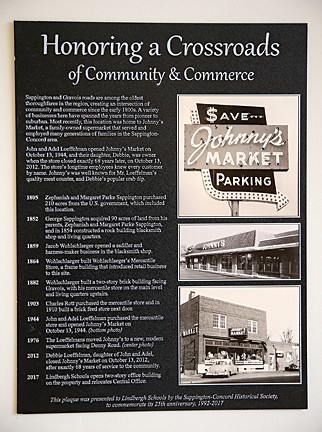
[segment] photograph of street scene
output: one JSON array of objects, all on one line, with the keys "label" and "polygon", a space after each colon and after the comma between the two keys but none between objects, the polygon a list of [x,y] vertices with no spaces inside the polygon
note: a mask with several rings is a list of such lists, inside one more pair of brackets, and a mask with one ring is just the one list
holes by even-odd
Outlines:
[{"label": "photograph of street scene", "polygon": [[181,224],[179,228],[179,280],[197,280],[202,281],[213,280],[278,279],[299,279],[300,275],[300,235],[299,224],[188,224]]},{"label": "photograph of street scene", "polygon": [[300,286],[210,287],[189,287],[179,287],[179,356],[180,360],[179,371],[179,385],[194,384],[203,385],[214,384],[258,384],[263,383],[282,384],[301,383],[300,309]]}]

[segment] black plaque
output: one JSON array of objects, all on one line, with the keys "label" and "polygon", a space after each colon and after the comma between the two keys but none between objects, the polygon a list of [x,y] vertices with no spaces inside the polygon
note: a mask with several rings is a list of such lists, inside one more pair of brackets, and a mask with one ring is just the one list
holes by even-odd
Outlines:
[{"label": "black plaque", "polygon": [[[181,382],[180,346],[179,286],[189,284],[178,280],[179,253],[178,246],[178,224],[188,221],[177,218],[177,94],[301,94],[300,120],[301,126],[301,190],[305,192],[306,100],[306,26],[301,24],[170,24],[43,22],[15,22],[17,214],[18,366],[18,413],[35,413],[152,410],[306,408],[306,305],[305,194],[301,193],[300,219],[302,236],[301,263],[301,299],[300,380],[294,384],[270,384],[259,382],[256,392],[279,395],[276,400],[229,399],[224,396],[234,392],[247,395],[255,392],[254,385],[238,383],[235,388],[222,382],[205,382],[200,386]],[[185,338],[188,355],[204,348],[196,346],[197,331]],[[251,108],[254,124],[258,124],[265,114],[261,108]],[[196,383],[198,365],[192,360],[188,367],[194,367]],[[221,404],[213,400],[213,393],[223,396]],[[230,106],[231,115],[236,116],[239,111]],[[235,281],[222,283],[228,290]],[[258,290],[264,282],[255,280]]]}]

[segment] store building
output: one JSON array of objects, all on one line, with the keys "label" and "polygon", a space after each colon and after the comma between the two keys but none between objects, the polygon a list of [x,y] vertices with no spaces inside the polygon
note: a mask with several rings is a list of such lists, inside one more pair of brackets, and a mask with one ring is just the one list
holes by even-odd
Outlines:
[{"label": "store building", "polygon": [[299,230],[284,232],[277,234],[263,233],[255,229],[250,231],[205,242],[189,247],[185,255],[184,254],[186,268],[196,270],[209,271],[221,274],[229,274],[238,277],[256,277],[260,276],[265,277],[299,279]]},{"label": "store building", "polygon": [[299,370],[299,344],[291,342],[291,343],[273,341],[267,340],[267,356],[269,364],[269,370],[277,371],[292,370]]},{"label": "store building", "polygon": [[191,292],[188,301],[180,306],[180,336],[181,364],[185,374],[203,373],[212,359],[223,358],[231,358],[240,370],[264,370],[264,360],[266,349],[267,331],[266,312],[264,311],[202,296],[196,296]]},{"label": "store building", "polygon": [[181,372],[188,374],[204,373],[214,360],[220,358],[230,358],[238,368],[238,372],[285,370],[287,366],[298,361],[298,344],[285,344],[278,342],[267,341],[267,326],[266,311],[235,304],[203,296],[195,296],[192,291],[189,296],[189,300],[180,306],[180,362]]}]

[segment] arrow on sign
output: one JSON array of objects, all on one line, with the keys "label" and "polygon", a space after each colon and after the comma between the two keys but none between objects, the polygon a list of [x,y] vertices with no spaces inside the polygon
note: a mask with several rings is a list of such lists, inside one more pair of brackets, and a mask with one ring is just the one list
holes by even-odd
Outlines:
[{"label": "arrow on sign", "polygon": [[279,210],[286,206],[290,201],[286,196],[279,191],[278,190],[276,194],[251,192],[224,192],[220,191],[213,186],[209,169],[201,169],[201,172],[203,184],[206,191],[211,197],[215,199],[224,201],[225,200],[252,201],[266,202],[276,204],[277,210]]}]

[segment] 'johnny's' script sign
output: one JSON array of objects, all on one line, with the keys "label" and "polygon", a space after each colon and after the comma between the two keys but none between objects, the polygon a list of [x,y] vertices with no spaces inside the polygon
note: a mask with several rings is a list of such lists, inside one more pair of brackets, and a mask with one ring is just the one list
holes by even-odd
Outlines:
[{"label": "'johnny's' script sign", "polygon": [[287,138],[288,130],[288,126],[262,125],[185,125],[185,153],[184,166],[185,170],[216,169],[223,167],[240,170],[242,168],[253,169],[288,170],[289,166],[288,157],[288,142]]}]

